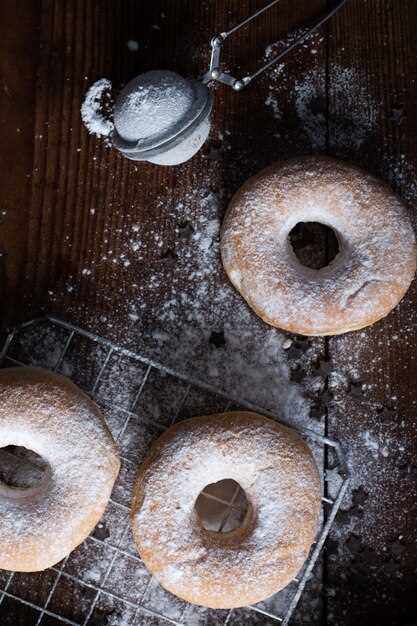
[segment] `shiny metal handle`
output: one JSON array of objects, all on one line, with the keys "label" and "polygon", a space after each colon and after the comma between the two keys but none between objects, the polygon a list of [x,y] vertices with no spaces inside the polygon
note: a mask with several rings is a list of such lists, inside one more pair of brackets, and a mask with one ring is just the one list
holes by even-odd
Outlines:
[{"label": "shiny metal handle", "polygon": [[212,52],[209,71],[202,78],[203,82],[207,83],[213,80],[227,85],[231,87],[236,91],[240,91],[269,68],[277,63],[291,51],[307,39],[319,28],[331,18],[348,0],[337,0],[334,5],[312,23],[304,33],[298,37],[281,52],[252,74],[239,79],[233,77],[230,73],[222,71],[220,65],[222,47],[227,38],[254,20],[280,2],[282,0],[272,0],[272,1],[252,15],[248,17],[228,31],[220,33],[212,38],[211,43]]}]

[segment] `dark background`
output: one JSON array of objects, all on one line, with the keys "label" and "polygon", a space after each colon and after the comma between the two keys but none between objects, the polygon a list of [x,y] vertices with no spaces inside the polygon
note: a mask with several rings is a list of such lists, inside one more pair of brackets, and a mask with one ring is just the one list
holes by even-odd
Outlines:
[{"label": "dark background", "polygon": [[[319,151],[350,160],[388,181],[407,203],[416,225],[417,107],[417,2],[413,0],[349,0],[346,6],[314,40],[289,57],[282,72],[271,73],[239,95],[223,87],[216,87],[213,131],[206,147],[190,162],[174,169],[131,163],[88,134],[80,122],[80,105],[87,87],[102,75],[111,79],[116,90],[129,79],[146,69],[167,68],[198,77],[208,66],[208,43],[212,35],[265,3],[252,0],[2,0],[0,8],[0,304],[3,329],[47,310],[139,350],[154,352],[153,338],[160,329],[176,340],[193,324],[188,303],[170,326],[158,316],[173,280],[191,297],[198,282],[178,260],[177,229],[186,229],[204,214],[204,195],[188,193],[199,186],[218,197],[218,215],[221,219],[230,197],[245,179],[276,159]],[[417,616],[416,363],[416,288],[414,283],[403,302],[387,319],[362,332],[338,338],[295,341],[293,345],[299,364],[290,376],[301,384],[308,373],[302,356],[315,349],[314,367],[325,382],[314,398],[314,408],[328,433],[342,441],[355,474],[350,497],[339,517],[323,558],[321,580],[307,592],[295,623],[367,626],[393,626],[409,623]],[[326,6],[325,0],[283,2],[282,6],[261,19],[256,27],[237,36],[227,50],[231,68],[253,69],[270,42],[275,42]],[[222,344],[224,320],[228,313],[211,297],[228,282],[219,268],[203,277],[210,289],[198,322],[205,338]],[[162,247],[149,239],[140,258],[129,253],[133,228],[162,233]],[[125,43],[131,39],[139,42],[139,52],[131,52]],[[279,115],[266,102],[271,93],[276,97]],[[23,617],[9,615],[6,623],[25,624]],[[252,317],[254,330],[261,324]],[[150,278],[159,275],[157,286]],[[342,384],[333,382],[342,374]]]}]

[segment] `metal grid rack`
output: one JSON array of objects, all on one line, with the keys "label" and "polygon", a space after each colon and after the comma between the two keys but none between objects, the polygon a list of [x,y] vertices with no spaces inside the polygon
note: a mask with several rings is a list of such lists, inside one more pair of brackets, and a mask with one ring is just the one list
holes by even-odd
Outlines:
[{"label": "metal grid rack", "polygon": [[[34,625],[67,624],[74,626],[90,626],[98,624],[149,626],[174,624],[178,626],[205,625],[232,626],[243,622],[238,610],[214,611],[188,604],[167,593],[147,572],[135,549],[130,533],[129,514],[130,489],[137,464],[141,461],[150,442],[176,419],[238,408],[255,411],[281,421],[276,415],[242,399],[232,398],[202,381],[193,379],[91,333],[53,317],[46,317],[23,324],[9,334],[0,353],[0,367],[31,365],[41,366],[67,375],[92,395],[102,408],[121,451],[122,469],[103,520],[84,543],[58,565],[44,572],[35,574],[17,574],[0,570],[0,616],[5,603],[28,610],[27,622]],[[318,558],[347,488],[349,477],[340,444],[311,430],[299,430],[323,461],[332,456],[332,465],[341,476],[336,498],[322,497],[322,526],[302,572],[288,587],[265,602],[247,608],[244,622],[250,624],[249,614],[265,616],[265,623],[273,622],[288,625]],[[233,512],[235,495],[227,502],[226,517]]]}]

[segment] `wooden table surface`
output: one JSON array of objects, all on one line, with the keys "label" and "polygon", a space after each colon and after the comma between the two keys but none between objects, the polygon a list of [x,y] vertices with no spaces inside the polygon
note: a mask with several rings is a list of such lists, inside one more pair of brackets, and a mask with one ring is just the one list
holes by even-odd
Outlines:
[{"label": "wooden table surface", "polygon": [[[205,367],[201,352],[214,347],[230,359],[229,333],[242,331],[242,344],[261,333],[283,338],[281,333],[267,329],[246,310],[243,323],[224,294],[229,287],[214,252],[212,256],[193,256],[199,226],[221,219],[231,196],[249,176],[274,160],[296,155],[322,152],[350,160],[388,181],[406,201],[415,226],[417,213],[417,2],[413,0],[351,0],[335,19],[280,67],[239,95],[223,87],[216,87],[212,134],[206,146],[191,162],[173,168],[131,163],[88,133],[80,120],[80,106],[89,84],[104,76],[111,80],[116,91],[129,79],[148,69],[167,68],[196,77],[206,69],[210,36],[265,3],[261,0],[119,0],[3,0],[0,7],[0,303],[3,328],[45,312],[54,313],[130,347],[171,360],[182,348],[189,363],[198,356],[199,367]],[[334,527],[317,576],[303,601],[295,623],[367,626],[404,626],[417,618],[417,445],[416,284],[389,318],[366,330],[337,338],[293,341],[289,377],[313,398],[312,420],[321,421],[328,435],[338,438],[347,451],[353,474],[352,491]],[[237,36],[228,50],[230,67],[254,68],[269,43],[276,42],[326,6],[325,0],[283,2],[282,6],[260,20],[256,27]],[[323,383],[315,393],[308,389],[312,366]],[[24,616],[4,615],[1,624],[26,624]],[[138,51],[128,49],[128,40],[138,41]],[[195,329],[199,341],[185,341]],[[261,351],[255,352],[254,361],[262,359]],[[204,297],[196,296],[204,283]]]}]

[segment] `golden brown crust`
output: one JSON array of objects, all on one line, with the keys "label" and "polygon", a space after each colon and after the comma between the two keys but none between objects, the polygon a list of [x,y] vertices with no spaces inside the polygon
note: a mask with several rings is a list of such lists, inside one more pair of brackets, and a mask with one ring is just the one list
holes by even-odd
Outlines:
[{"label": "golden brown crust", "polygon": [[0,370],[0,448],[10,445],[22,446],[35,452],[50,464],[50,474],[38,489],[18,490],[0,486],[0,568],[24,572],[39,571],[56,564],[85,539],[102,516],[120,467],[116,446],[97,405],[68,379],[39,368],[24,367]]},{"label": "golden brown crust", "polygon": [[[298,158],[285,163],[273,164],[247,181],[232,199],[222,228],[221,251],[224,267],[231,281],[257,315],[267,323],[294,333],[314,336],[335,335],[363,328],[385,317],[404,296],[415,274],[417,263],[417,250],[413,230],[405,207],[388,186],[355,166],[324,156]],[[328,225],[335,231],[342,251],[329,266],[318,271],[303,267],[296,258],[288,241],[288,235],[295,224],[304,221],[316,221]]]},{"label": "golden brown crust", "polygon": [[[231,608],[251,604],[263,600],[287,585],[299,571],[307,556],[316,533],[321,500],[319,475],[308,446],[296,432],[270,419],[248,412],[232,412],[224,414],[196,418],[177,423],[162,435],[152,447],[140,470],[134,487],[131,518],[134,537],[138,550],[148,569],[167,590],[190,602],[213,608]],[[249,504],[249,511],[241,527],[229,533],[213,533],[202,528],[195,513],[194,504],[201,490],[209,484],[225,478],[236,480],[245,491]]]}]

